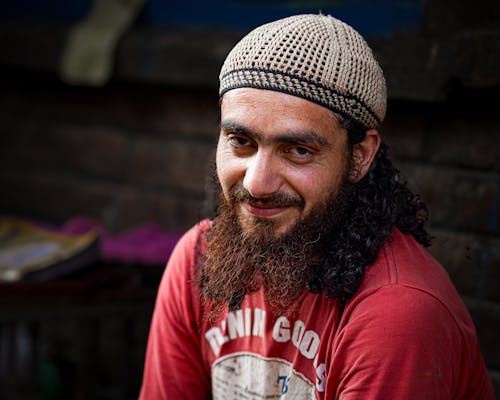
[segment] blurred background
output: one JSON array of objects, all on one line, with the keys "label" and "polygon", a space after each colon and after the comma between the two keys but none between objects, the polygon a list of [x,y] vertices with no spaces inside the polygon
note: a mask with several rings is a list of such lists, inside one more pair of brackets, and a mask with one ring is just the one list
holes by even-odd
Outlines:
[{"label": "blurred background", "polygon": [[170,251],[181,234],[205,215],[211,204],[206,198],[218,128],[218,73],[227,52],[246,32],[263,23],[292,14],[323,11],[350,23],[366,37],[385,71],[389,95],[388,114],[381,131],[398,166],[429,207],[434,244],[429,250],[444,264],[472,315],[495,390],[500,394],[500,102],[500,2],[493,0],[332,0],[328,1],[242,0],[234,1],[90,0],[2,0],[0,6],[0,399],[135,399],[139,392],[149,323],[159,280]]}]

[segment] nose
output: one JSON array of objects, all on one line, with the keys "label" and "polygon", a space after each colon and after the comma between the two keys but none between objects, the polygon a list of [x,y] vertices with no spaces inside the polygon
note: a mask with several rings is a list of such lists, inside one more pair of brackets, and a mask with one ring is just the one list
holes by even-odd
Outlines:
[{"label": "nose", "polygon": [[248,159],[245,174],[243,181],[243,186],[254,198],[265,198],[271,196],[279,190],[282,184],[283,180],[279,170],[278,160],[276,160],[273,154],[264,150],[260,150]]}]

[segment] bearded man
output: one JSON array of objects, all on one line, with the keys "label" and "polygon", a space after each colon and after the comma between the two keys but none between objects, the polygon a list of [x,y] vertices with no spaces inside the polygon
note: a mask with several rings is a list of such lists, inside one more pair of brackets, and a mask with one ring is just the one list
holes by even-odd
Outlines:
[{"label": "bearded man", "polygon": [[260,26],[241,40],[229,54],[220,73],[221,118],[214,179],[221,201],[214,217],[198,224],[181,239],[169,262],[159,290],[149,337],[141,399],[261,399],[265,398],[358,399],[494,399],[471,318],[443,268],[423,248],[431,243],[424,226],[428,215],[424,203],[407,188],[390,161],[378,130],[386,111],[386,88],[383,74],[366,42],[353,28],[328,15],[298,15]]}]

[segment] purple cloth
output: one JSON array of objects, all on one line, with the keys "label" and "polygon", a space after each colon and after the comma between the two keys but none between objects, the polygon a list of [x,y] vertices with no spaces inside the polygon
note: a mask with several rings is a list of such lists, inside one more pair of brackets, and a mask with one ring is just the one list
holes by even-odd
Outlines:
[{"label": "purple cloth", "polygon": [[148,265],[152,265],[165,264],[182,234],[178,233],[167,233],[163,231],[155,224],[147,224],[137,228],[132,229],[115,236],[103,236],[101,243],[101,248],[103,259],[111,261],[135,262]]},{"label": "purple cloth", "polygon": [[69,219],[61,227],[56,227],[38,222],[34,222],[38,227],[52,232],[70,235],[76,235],[83,234],[91,230],[97,232],[100,236],[100,247],[102,260],[107,261],[130,263],[137,263],[147,265],[162,265],[166,263],[176,244],[182,235],[182,232],[165,232],[160,227],[153,223],[146,224],[123,232],[119,234],[113,235],[108,233],[94,220],[90,218],[82,216],[77,216]]}]

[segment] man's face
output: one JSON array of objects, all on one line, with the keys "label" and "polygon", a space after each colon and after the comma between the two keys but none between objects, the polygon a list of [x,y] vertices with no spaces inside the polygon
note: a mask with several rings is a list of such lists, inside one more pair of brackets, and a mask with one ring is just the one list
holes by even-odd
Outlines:
[{"label": "man's face", "polygon": [[347,131],[341,127],[333,112],[321,106],[301,98],[278,92],[251,88],[239,88],[227,92],[223,97],[221,105],[221,130],[217,150],[217,173],[225,199],[232,206],[245,233],[253,233],[262,223],[271,228],[272,237],[282,237],[308,217],[323,211],[325,203],[339,190],[345,176],[348,163]]}]

